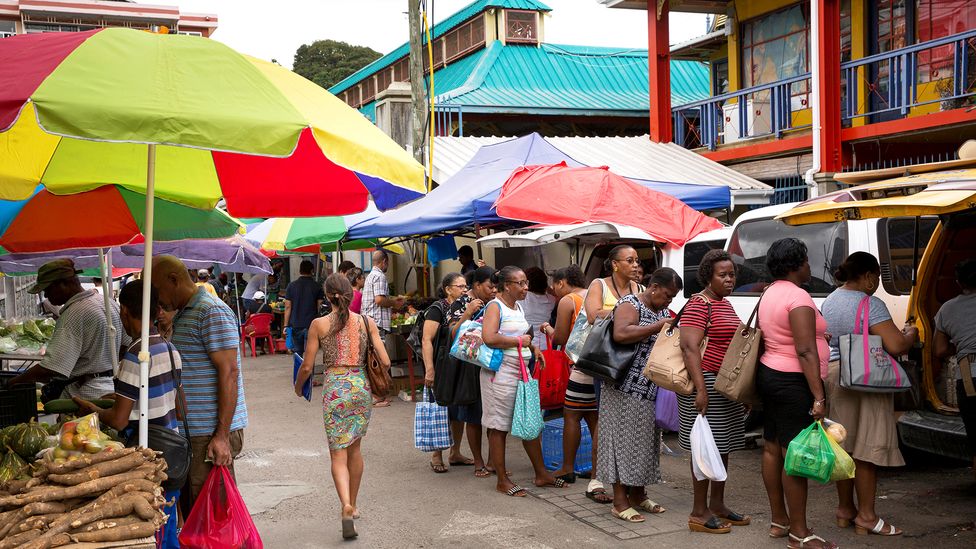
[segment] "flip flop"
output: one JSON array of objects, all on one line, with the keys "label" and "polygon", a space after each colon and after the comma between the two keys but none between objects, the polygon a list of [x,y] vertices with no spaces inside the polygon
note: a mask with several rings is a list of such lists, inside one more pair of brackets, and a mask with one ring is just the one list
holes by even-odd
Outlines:
[{"label": "flip flop", "polygon": [[721,522],[719,518],[715,516],[713,516],[703,523],[690,519],[688,521],[688,526],[690,531],[695,532],[715,534],[726,534],[731,532],[731,524]]},{"label": "flip flop", "polygon": [[469,458],[463,461],[450,461],[448,462],[450,466],[474,466],[475,464],[474,460]]},{"label": "flip flop", "polygon": [[[832,549],[838,546],[832,542],[828,542],[823,538],[812,533],[810,535],[802,539],[794,534],[789,534],[789,541],[787,547],[790,549],[804,549],[807,547],[807,543],[815,541],[819,541],[824,549]],[[794,542],[798,542],[800,545],[794,545]]]},{"label": "flip flop", "polygon": [[597,488],[592,491],[587,491],[585,494],[587,498],[595,502],[603,504],[609,504],[613,502],[612,498],[608,496],[604,488]]},{"label": "flip flop", "polygon": [[902,534],[903,532],[899,530],[893,525],[885,523],[880,517],[874,527],[869,529],[855,524],[855,532],[859,535],[866,535],[870,534],[884,536],[897,536]]},{"label": "flip flop", "polygon": [[527,493],[524,488],[520,487],[520,486],[516,484],[508,490],[503,492],[498,491],[512,497],[526,497]]},{"label": "flip flop", "polygon": [[576,473],[568,473],[566,474],[555,477],[562,480],[568,484],[574,484],[576,480]]},{"label": "flip flop", "polygon": [[492,476],[493,473],[485,467],[478,468],[474,472],[474,476],[478,478],[486,478]]},{"label": "flip flop", "polygon": [[723,519],[734,526],[743,526],[751,524],[751,517],[742,515],[731,510],[728,514],[724,515],[715,515],[722,519]]},{"label": "flip flop", "polygon": [[637,507],[652,514],[657,514],[664,513],[667,509],[648,498],[641,502]]},{"label": "flip flop", "polygon": [[632,507],[630,507],[625,510],[620,512],[613,508],[611,508],[611,514],[617,518],[630,523],[641,523],[646,520],[637,510]]},{"label": "flip flop", "polygon": [[537,487],[542,487],[551,486],[555,488],[564,488],[568,483],[561,478],[555,478],[553,482],[551,483],[536,484]]},{"label": "flip flop", "polygon": [[433,471],[438,474],[448,473],[448,467],[442,463],[440,464],[436,464],[430,461],[430,466]]},{"label": "flip flop", "polygon": [[782,531],[784,533],[775,535],[771,532],[769,533],[769,537],[775,539],[779,539],[787,537],[789,534],[789,526],[780,524],[774,522],[770,522],[770,528],[775,528]]},{"label": "flip flop", "polygon": [[381,400],[373,403],[372,405],[374,408],[381,407],[389,407],[391,404],[391,402],[387,400]]}]

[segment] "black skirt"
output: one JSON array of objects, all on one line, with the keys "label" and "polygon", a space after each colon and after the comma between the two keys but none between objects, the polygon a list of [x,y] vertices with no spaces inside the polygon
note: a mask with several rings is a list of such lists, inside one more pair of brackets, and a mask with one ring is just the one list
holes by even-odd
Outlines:
[{"label": "black skirt", "polygon": [[764,418],[763,440],[778,442],[784,448],[804,429],[810,426],[813,421],[810,411],[813,405],[814,397],[803,373],[783,372],[772,369],[760,363],[756,383],[763,406]]}]

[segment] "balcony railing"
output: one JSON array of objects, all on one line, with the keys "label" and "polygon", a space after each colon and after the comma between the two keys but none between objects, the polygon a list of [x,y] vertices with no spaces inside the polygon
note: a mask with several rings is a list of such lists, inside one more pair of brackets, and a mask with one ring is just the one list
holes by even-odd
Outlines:
[{"label": "balcony railing", "polygon": [[[976,29],[954,35],[859,59],[841,63],[841,118],[847,126],[859,119],[867,123],[942,110],[956,109],[976,103]],[[766,136],[780,137],[786,132],[809,127],[811,114],[809,105],[810,73],[713,97],[673,108],[674,141],[688,148],[707,147],[713,150],[719,145]]]},{"label": "balcony railing", "polygon": [[463,111],[461,105],[436,105],[434,111],[435,131],[435,135],[440,136],[454,136],[463,137]]}]

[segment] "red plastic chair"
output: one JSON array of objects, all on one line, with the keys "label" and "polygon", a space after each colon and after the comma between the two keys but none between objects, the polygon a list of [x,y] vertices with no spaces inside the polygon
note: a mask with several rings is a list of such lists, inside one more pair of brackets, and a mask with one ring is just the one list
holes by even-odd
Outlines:
[{"label": "red plastic chair", "polygon": [[267,339],[271,354],[275,354],[274,343],[273,338],[270,331],[270,327],[273,320],[273,314],[269,313],[258,313],[250,316],[242,327],[242,338],[241,342],[242,354],[246,354],[246,343],[249,339],[252,357],[256,357],[256,341],[262,339]]}]

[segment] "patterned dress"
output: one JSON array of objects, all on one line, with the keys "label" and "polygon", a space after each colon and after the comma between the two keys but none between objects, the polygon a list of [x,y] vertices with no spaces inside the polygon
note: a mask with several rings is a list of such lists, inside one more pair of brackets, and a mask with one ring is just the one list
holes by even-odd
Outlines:
[{"label": "patterned dress", "polygon": [[325,375],[323,385],[323,413],[326,433],[330,450],[337,450],[347,448],[366,434],[372,406],[372,399],[366,373],[367,332],[362,317],[351,313],[348,322],[335,336],[324,335],[318,340],[323,353],[323,363],[325,367]]},{"label": "patterned dress", "polygon": [[[655,401],[658,387],[642,376],[642,370],[657,337],[656,333],[639,343],[629,370],[620,384],[603,382],[599,407],[599,438],[597,468],[597,479],[608,484],[622,484],[626,486],[645,486],[661,482],[660,463],[660,430],[655,423]],[[647,326],[672,315],[667,309],[657,312],[644,305],[635,295],[627,295],[619,301],[635,307],[640,315],[638,325]]]}]

